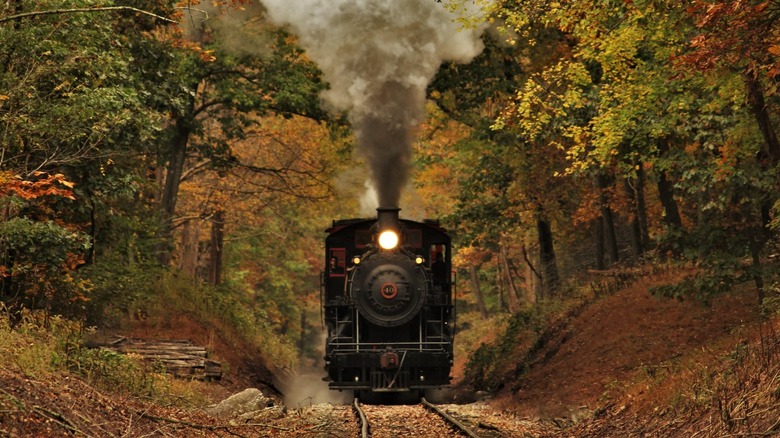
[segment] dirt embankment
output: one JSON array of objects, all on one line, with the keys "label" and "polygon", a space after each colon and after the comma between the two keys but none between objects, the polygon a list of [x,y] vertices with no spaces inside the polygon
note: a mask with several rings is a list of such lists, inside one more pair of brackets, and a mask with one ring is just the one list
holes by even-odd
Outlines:
[{"label": "dirt embankment", "polygon": [[544,347],[535,354],[531,369],[502,395],[530,415],[549,416],[561,416],[585,406],[594,409],[617,394],[622,386],[638,372],[645,372],[665,366],[699,348],[731,340],[757,322],[758,316],[755,296],[749,291],[717,298],[709,307],[695,302],[653,297],[650,293],[646,282],[637,282],[632,286],[589,305],[574,318],[554,328]]},{"label": "dirt embankment", "polygon": [[709,307],[691,300],[683,301],[655,297],[647,290],[650,285],[667,283],[671,280],[661,275],[637,282],[613,295],[597,300],[544,334],[545,343],[528,359],[531,365],[524,374],[504,376],[506,384],[492,404],[498,409],[505,409],[526,417],[553,421],[565,428],[560,432],[567,436],[690,436],[695,432],[708,436],[732,432],[780,434],[780,358],[780,324],[777,319],[761,320],[754,290],[747,284],[732,293],[716,298]]}]

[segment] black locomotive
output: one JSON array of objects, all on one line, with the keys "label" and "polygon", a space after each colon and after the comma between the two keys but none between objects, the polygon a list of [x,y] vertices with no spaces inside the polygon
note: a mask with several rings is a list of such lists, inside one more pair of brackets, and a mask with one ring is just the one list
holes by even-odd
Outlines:
[{"label": "black locomotive", "polygon": [[378,208],[377,219],[351,219],[334,221],[326,239],[326,268],[322,275],[322,296],[327,335],[325,350],[325,367],[330,388],[366,393],[423,391],[448,385],[453,358],[453,331],[454,327],[453,286],[451,279],[451,239],[437,221],[427,220],[420,222],[399,219],[399,208]]}]

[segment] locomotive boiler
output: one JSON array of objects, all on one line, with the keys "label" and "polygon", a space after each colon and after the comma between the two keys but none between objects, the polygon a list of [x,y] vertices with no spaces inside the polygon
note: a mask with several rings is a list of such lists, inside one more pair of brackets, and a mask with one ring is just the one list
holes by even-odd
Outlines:
[{"label": "locomotive boiler", "polygon": [[451,280],[451,239],[437,221],[427,220],[421,222],[399,219],[399,208],[378,208],[377,218],[336,220],[326,232],[326,267],[322,275],[322,302],[327,335],[325,350],[325,368],[330,389],[352,390],[356,393],[401,392],[423,391],[448,385],[453,358],[453,335],[454,331],[453,284]]}]

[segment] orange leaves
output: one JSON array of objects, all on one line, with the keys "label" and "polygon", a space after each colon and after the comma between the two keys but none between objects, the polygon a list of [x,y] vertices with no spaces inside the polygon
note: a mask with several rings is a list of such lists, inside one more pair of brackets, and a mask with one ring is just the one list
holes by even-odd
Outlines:
[{"label": "orange leaves", "polygon": [[[718,3],[714,4],[709,4],[704,8],[704,12],[701,17],[698,23],[699,26],[705,26],[711,23],[715,20],[719,18],[722,13],[727,9],[725,3]],[[695,7],[691,7],[688,11],[693,13],[695,11]]]},{"label": "orange leaves", "polygon": [[780,47],[776,34],[777,19],[770,8],[770,2],[752,2],[741,0],[710,2],[697,0],[685,10],[695,21],[702,33],[691,40],[690,45],[694,50],[680,59],[686,64],[700,70],[708,70],[720,65],[730,68],[738,68],[753,75],[762,72],[771,78],[780,74],[780,67],[776,58],[780,53]]},{"label": "orange leaves", "polygon": [[324,126],[303,117],[268,117],[257,120],[257,126],[244,140],[229,142],[230,154],[235,160],[231,166],[218,169],[209,168],[208,161],[191,163],[192,169],[185,171],[190,176],[182,182],[177,209],[182,216],[206,218],[219,209],[226,211],[229,218],[226,231],[229,235],[237,227],[257,227],[262,221],[262,217],[272,205],[291,205],[303,199],[321,199],[328,195],[327,161],[333,159],[337,146],[330,143],[330,134]]},{"label": "orange leaves", "polygon": [[[772,79],[776,78],[780,76],[780,62],[775,62],[769,66],[767,70],[767,76]],[[780,38],[778,38],[775,44],[768,47],[767,51],[776,57],[775,59],[780,59]]]},{"label": "orange leaves", "polygon": [[207,62],[214,62],[217,58],[213,54],[214,50],[207,50],[202,47],[199,43],[187,40],[180,39],[173,41],[172,45],[173,47],[188,50],[196,54],[202,61]]},{"label": "orange leaves", "polygon": [[600,194],[594,190],[593,190],[583,192],[581,199],[572,217],[572,222],[575,226],[586,225],[598,219],[601,214],[600,207]]},{"label": "orange leaves", "polygon": [[63,174],[58,174],[52,175],[42,172],[34,172],[32,175],[33,179],[27,180],[18,175],[14,175],[9,172],[2,172],[0,175],[0,197],[13,196],[17,196],[26,200],[31,200],[47,196],[57,196],[75,200],[72,189],[75,184],[66,180]]}]

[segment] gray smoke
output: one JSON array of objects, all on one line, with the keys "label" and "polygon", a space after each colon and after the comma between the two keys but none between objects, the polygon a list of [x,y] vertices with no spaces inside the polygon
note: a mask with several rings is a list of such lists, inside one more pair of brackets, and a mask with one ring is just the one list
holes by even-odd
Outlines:
[{"label": "gray smoke", "polygon": [[435,0],[261,0],[266,7],[271,20],[280,25],[287,25],[299,38],[308,55],[319,65],[330,88],[322,96],[333,111],[347,111],[356,136],[359,151],[367,161],[381,207],[398,207],[402,188],[407,182],[414,129],[423,119],[426,87],[444,61],[468,62],[482,50],[480,35],[483,29],[464,29],[455,21],[458,17]]},{"label": "gray smoke", "polygon": [[212,0],[201,0],[199,3],[183,7],[181,11],[184,17],[179,25],[189,40],[201,43],[217,41],[223,50],[235,55],[247,55],[263,57],[272,54],[272,42],[266,31],[268,27],[255,18],[262,13],[263,9],[259,4],[249,4],[239,9],[217,5]]}]

